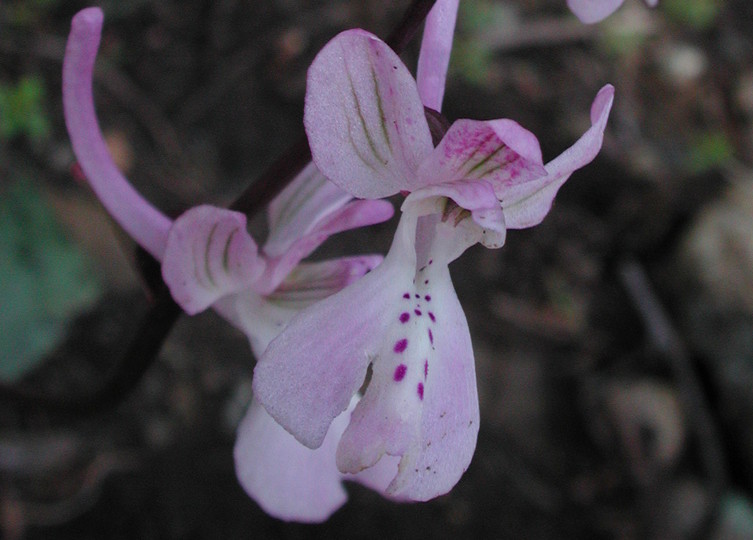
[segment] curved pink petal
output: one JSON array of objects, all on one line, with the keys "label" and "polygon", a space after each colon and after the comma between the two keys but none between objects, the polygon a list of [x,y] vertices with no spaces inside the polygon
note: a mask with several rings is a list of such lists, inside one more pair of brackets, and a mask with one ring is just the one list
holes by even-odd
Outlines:
[{"label": "curved pink petal", "polygon": [[302,443],[311,448],[320,446],[333,419],[343,411],[363,383],[368,366],[382,348],[384,330],[391,324],[395,304],[404,301],[403,297],[411,286],[415,271],[415,220],[404,217],[399,224],[391,250],[381,265],[350,286],[302,311],[291,320],[282,334],[272,341],[256,365],[253,384],[255,395],[273,417]]},{"label": "curved pink petal", "polygon": [[426,19],[418,62],[416,79],[419,94],[424,105],[437,111],[441,111],[449,62],[451,53],[459,0],[438,0],[429,13]]},{"label": "curved pink petal", "polygon": [[189,209],[176,220],[168,234],[162,267],[163,278],[176,302],[189,314],[195,314],[208,307],[221,297],[235,293],[249,287],[264,271],[264,261],[258,257],[256,244],[246,229],[246,218],[243,214],[206,205]]},{"label": "curved pink petal", "polygon": [[624,0],[567,0],[567,3],[572,12],[584,23],[589,24],[598,22],[606,18],[619,8]]},{"label": "curved pink petal", "polygon": [[213,308],[222,316],[246,335],[255,356],[259,359],[271,341],[280,334],[290,320],[300,311],[311,304],[335,293],[356,280],[378,265],[383,257],[376,255],[366,255],[298,265],[274,293],[265,297],[249,289],[222,298],[213,304]]},{"label": "curved pink petal", "polygon": [[266,257],[273,258],[281,256],[299,239],[310,232],[321,220],[326,218],[339,209],[352,199],[351,195],[326,179],[311,162],[268,206],[269,235],[262,249]]},{"label": "curved pink petal", "polygon": [[171,224],[170,220],[139,195],[117,168],[110,155],[99,128],[94,107],[92,92],[92,74],[100,39],[103,17],[102,11],[98,8],[86,8],[74,16],[66,49],[63,70],[63,100],[65,120],[75,155],[88,181],[102,203],[111,215],[135,241],[158,260],[162,259],[168,232]]},{"label": "curved pink petal", "polygon": [[[467,324],[451,283],[447,262],[440,255],[432,258],[416,272],[414,281],[402,303],[392,307],[392,323],[383,336],[382,347],[375,353],[371,380],[364,396],[357,406],[338,447],[337,462],[341,472],[356,472],[372,466],[385,456],[401,456],[398,472],[386,491],[391,495],[412,500],[427,500],[447,492],[455,485],[470,463],[475,447],[479,423],[479,415],[473,354]],[[452,225],[438,224],[443,232],[455,235]]]},{"label": "curved pink petal", "polygon": [[257,401],[253,400],[239,428],[234,451],[236,473],[243,488],[268,514],[286,521],[312,522],[323,522],[347,501],[347,494],[341,483],[342,476],[337,469],[334,455],[341,434],[348,422],[349,412],[344,412],[335,419],[321,446],[314,450],[304,446],[272,419]]},{"label": "curved pink petal", "polygon": [[347,501],[347,494],[342,485],[343,480],[354,481],[383,494],[397,472],[399,459],[386,457],[375,466],[355,475],[344,475],[336,468],[335,455],[338,442],[349,421],[358,399],[354,397],[347,410],[334,419],[322,445],[314,450],[305,447],[273,420],[259,403],[254,398],[239,427],[234,452],[236,474],[245,491],[269,514],[282,520],[313,523],[324,521]]},{"label": "curved pink petal", "polygon": [[314,223],[311,229],[287,246],[287,250],[277,257],[267,259],[267,264],[264,274],[254,285],[254,289],[261,294],[271,294],[301,260],[310,254],[332,235],[348,230],[383,222],[392,217],[394,209],[388,201],[378,200],[358,200],[346,204],[336,209],[328,215],[322,216],[318,223]]},{"label": "curved pink petal", "polygon": [[489,121],[457,120],[450,128],[432,154],[421,166],[419,172],[421,186],[464,179],[488,180],[498,195],[508,186],[525,182],[545,174],[541,152],[538,141],[532,133],[511,120],[501,119]]},{"label": "curved pink petal", "polygon": [[308,72],[304,120],[314,162],[324,175],[355,197],[374,199],[414,189],[418,165],[432,150],[431,137],[415,81],[398,56],[380,39],[362,30],[348,30],[336,36],[318,54]]},{"label": "curved pink petal", "polygon": [[[460,241],[456,233],[449,242],[460,250],[456,256],[448,257],[451,261],[470,245],[479,242],[490,248],[499,248],[504,244],[506,235],[504,213],[491,184],[486,180],[461,180],[426,187],[415,191],[406,198],[402,207],[403,212],[415,211],[420,214],[441,213],[443,221],[451,221],[456,228],[466,220],[468,213],[477,227],[469,231],[474,237],[466,241]],[[456,206],[448,206],[447,199],[451,200]]]},{"label": "curved pink petal", "polygon": [[585,132],[576,143],[552,161],[546,165],[547,175],[529,182],[510,186],[500,195],[506,222],[508,228],[517,229],[534,226],[541,222],[551,208],[556,193],[573,172],[592,161],[601,148],[604,132],[614,97],[614,87],[607,85],[598,92],[591,109],[591,128]]},{"label": "curved pink petal", "polygon": [[382,255],[363,255],[334,259],[312,263],[299,263],[274,292],[267,297],[271,301],[281,304],[302,308],[334,294],[359,279],[367,273],[377,267],[384,260]]}]

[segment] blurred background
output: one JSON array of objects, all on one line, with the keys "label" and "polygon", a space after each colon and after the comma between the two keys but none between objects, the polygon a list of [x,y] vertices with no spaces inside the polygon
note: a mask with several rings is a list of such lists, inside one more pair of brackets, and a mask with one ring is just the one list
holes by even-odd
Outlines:
[{"label": "blurred background", "polygon": [[[475,348],[482,422],[476,454],[469,470],[451,493],[427,504],[394,504],[358,486],[349,485],[350,501],[324,525],[284,524],[265,515],[236,483],[231,459],[235,428],[249,400],[254,361],[244,337],[212,313],[180,319],[143,381],[113,410],[87,410],[65,420],[34,406],[3,399],[0,409],[0,537],[5,539],[402,538],[714,538],[753,538],[753,4],[747,0],[662,0],[654,11],[633,0],[600,25],[584,26],[566,9],[565,0],[462,0],[444,110],[448,118],[513,118],[539,136],[546,162],[565,150],[589,125],[589,106],[598,89],[609,82],[618,89],[600,157],[569,180],[542,226],[510,233],[502,250],[470,249],[452,268],[456,288],[468,317]],[[117,163],[138,189],[172,216],[198,203],[228,204],[300,135],[306,68],[319,48],[343,28],[361,27],[386,37],[410,2],[270,0],[101,1],[106,20],[94,82],[98,115]],[[36,391],[72,395],[98,387],[119,359],[150,304],[134,262],[134,247],[107,217],[78,171],[64,127],[61,100],[61,65],[71,17],[87,3],[57,0],[5,0],[0,13],[0,380]],[[330,239],[315,256],[388,250],[395,221]],[[419,39],[402,57],[413,71]],[[256,217],[251,230],[264,230],[264,217]]]}]

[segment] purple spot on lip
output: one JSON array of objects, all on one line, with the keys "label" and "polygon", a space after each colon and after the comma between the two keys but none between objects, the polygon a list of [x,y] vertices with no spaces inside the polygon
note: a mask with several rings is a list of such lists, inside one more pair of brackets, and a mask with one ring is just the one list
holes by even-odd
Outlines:
[{"label": "purple spot on lip", "polygon": [[419,382],[417,388],[417,392],[420,399],[421,400],[423,400],[424,396],[424,387],[423,383]]},{"label": "purple spot on lip", "polygon": [[431,301],[431,296],[429,295],[427,295],[424,297],[427,302]]},{"label": "purple spot on lip", "polygon": [[427,264],[431,265],[433,262],[433,260],[429,260],[429,263]]},{"label": "purple spot on lip", "polygon": [[424,281],[424,283],[425,285],[429,283],[429,280],[428,279]]},{"label": "purple spot on lip", "polygon": [[428,331],[428,335],[430,340],[430,342],[433,346],[433,334],[431,329],[429,327]]},{"label": "purple spot on lip", "polygon": [[432,322],[434,322],[437,320],[432,312],[428,312],[428,314]]},{"label": "purple spot on lip", "polygon": [[420,298],[420,295],[419,294],[415,294],[415,298]]},{"label": "purple spot on lip", "polygon": [[409,313],[405,312],[404,312],[400,315],[399,319],[401,323],[406,323],[410,318],[410,317]]},{"label": "purple spot on lip", "polygon": [[418,316],[421,316],[422,314],[422,312],[418,309],[414,309],[414,313]]},{"label": "purple spot on lip", "polygon": [[403,294],[403,298],[408,299],[410,298],[410,294],[407,292]]},{"label": "purple spot on lip", "polygon": [[407,371],[407,367],[405,364],[401,364],[396,367],[396,368],[394,372],[394,376],[393,377],[396,382],[403,380]]},{"label": "purple spot on lip", "polygon": [[426,359],[424,363],[424,379],[426,379],[428,375],[428,359]]},{"label": "purple spot on lip", "polygon": [[407,339],[403,338],[395,343],[394,348],[394,352],[397,353],[401,353],[405,351],[407,347],[408,341]]}]

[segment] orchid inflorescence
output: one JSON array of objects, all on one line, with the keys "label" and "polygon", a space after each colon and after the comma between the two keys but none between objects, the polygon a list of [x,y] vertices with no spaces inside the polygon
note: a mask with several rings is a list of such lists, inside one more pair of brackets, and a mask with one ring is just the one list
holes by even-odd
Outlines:
[{"label": "orchid inflorescence", "polygon": [[[268,206],[269,235],[262,245],[247,232],[245,214],[208,205],[194,206],[173,221],[142,198],[115,166],[99,130],[92,97],[92,75],[104,16],[98,8],[84,9],[74,17],[64,62],[63,93],[66,122],[76,157],[90,185],[113,218],[145,250],[161,263],[162,277],[174,300],[190,315],[211,307],[245,334],[258,361],[254,374],[254,397],[240,426],[234,454],[240,484],[269,513],[284,520],[323,521],[347,500],[342,480],[355,480],[395,500],[424,501],[448,492],[466,471],[475,450],[479,419],[473,351],[466,319],[452,285],[448,265],[474,243],[497,249],[504,244],[507,230],[535,226],[547,215],[558,190],[574,171],[590,162],[600,149],[615,90],[608,85],[598,92],[591,108],[591,126],[573,146],[545,165],[537,138],[513,120],[456,120],[434,146],[425,110],[440,112],[459,0],[438,0],[427,17],[415,80],[395,52],[377,37],[361,29],[343,31],[322,49],[308,71],[304,124],[313,160]],[[393,206],[382,198],[405,194],[392,246],[386,256],[368,254],[312,263],[303,261],[328,238],[342,231],[382,222],[393,216]],[[596,22],[619,7],[620,1],[568,0],[569,7],[585,22]]]}]

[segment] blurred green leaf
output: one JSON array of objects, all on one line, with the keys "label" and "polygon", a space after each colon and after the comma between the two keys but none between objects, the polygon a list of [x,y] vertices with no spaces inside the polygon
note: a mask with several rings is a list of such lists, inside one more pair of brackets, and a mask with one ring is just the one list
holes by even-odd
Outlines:
[{"label": "blurred green leaf", "polygon": [[39,363],[44,355],[52,350],[64,336],[68,321],[80,311],[94,302],[100,294],[100,287],[82,253],[67,240],[48,205],[30,181],[19,180],[7,188],[0,199],[0,294],[3,303],[0,312],[0,378],[9,381],[17,380]]},{"label": "blurred green leaf", "polygon": [[484,38],[485,34],[503,33],[507,31],[513,32],[519,23],[519,18],[515,8],[505,3],[495,2],[488,0],[464,0],[460,5],[460,13],[458,19],[461,30],[456,37],[452,53],[450,68],[454,76],[459,76],[474,85],[481,86],[488,84],[489,74],[493,67],[494,52]]},{"label": "blurred green leaf", "polygon": [[15,2],[2,6],[6,11],[7,15],[7,19],[13,26],[22,27],[30,27],[37,24],[48,16],[52,10],[56,8],[61,0],[25,0],[23,1]]},{"label": "blurred green leaf", "polygon": [[35,142],[40,141],[48,136],[50,129],[48,119],[44,109],[45,90],[42,79],[35,76],[23,77],[15,86],[0,84],[0,139],[7,140],[20,135],[25,135]]},{"label": "blurred green leaf", "polygon": [[741,494],[734,492],[728,492],[723,498],[720,505],[720,517],[718,520],[717,529],[712,536],[713,540],[750,538],[753,533],[753,506],[750,500]]},{"label": "blurred green leaf", "polygon": [[733,155],[733,147],[725,135],[720,132],[708,132],[700,136],[692,147],[688,155],[688,161],[687,165],[691,172],[696,173],[701,173],[726,163]]},{"label": "blurred green leaf", "polygon": [[483,86],[486,84],[492,64],[492,55],[490,50],[475,40],[469,39],[463,39],[456,42],[454,47],[451,68],[453,75],[457,74],[470,83],[479,86]]},{"label": "blurred green leaf", "polygon": [[681,23],[701,31],[708,28],[714,23],[721,8],[719,0],[662,0],[661,5],[669,17]]}]

